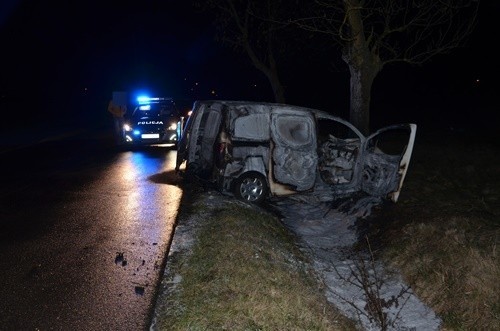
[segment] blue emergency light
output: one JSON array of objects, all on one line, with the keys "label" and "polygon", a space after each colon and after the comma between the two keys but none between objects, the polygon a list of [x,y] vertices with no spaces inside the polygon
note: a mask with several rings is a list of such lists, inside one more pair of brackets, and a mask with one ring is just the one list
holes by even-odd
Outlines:
[{"label": "blue emergency light", "polygon": [[140,104],[147,104],[157,102],[161,100],[163,100],[163,98],[156,97],[140,96],[138,97],[137,98],[137,102]]}]

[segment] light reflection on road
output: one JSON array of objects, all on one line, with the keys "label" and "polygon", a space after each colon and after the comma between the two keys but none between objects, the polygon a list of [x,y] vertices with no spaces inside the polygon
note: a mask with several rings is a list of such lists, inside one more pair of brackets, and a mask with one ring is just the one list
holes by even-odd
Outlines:
[{"label": "light reflection on road", "polygon": [[150,177],[175,168],[175,150],[161,153],[145,151],[122,153],[120,165],[116,170],[120,172],[117,178],[121,178],[122,182],[119,186],[126,188],[120,214],[122,215],[120,223],[131,231],[144,242],[163,241],[165,235],[170,229],[174,220],[182,193],[180,188],[167,182],[159,183],[151,181]]}]

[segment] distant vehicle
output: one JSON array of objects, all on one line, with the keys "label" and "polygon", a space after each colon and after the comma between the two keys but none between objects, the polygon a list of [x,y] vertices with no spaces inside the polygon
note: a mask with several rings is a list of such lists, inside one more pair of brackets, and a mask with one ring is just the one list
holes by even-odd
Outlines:
[{"label": "distant vehicle", "polygon": [[240,101],[195,101],[193,108],[177,147],[176,171],[188,178],[197,178],[213,183],[221,191],[251,203],[259,203],[271,196],[282,196],[305,193],[314,194],[323,201],[330,201],[356,192],[360,192],[397,202],[410,161],[416,133],[416,124],[399,124],[381,129],[366,138],[359,130],[347,121],[323,111],[291,105]]},{"label": "distant vehicle", "polygon": [[135,106],[132,112],[126,114],[122,130],[122,141],[123,145],[142,145],[165,144],[177,144],[181,134],[183,117],[176,107],[174,100],[172,98],[156,97],[139,97]]}]

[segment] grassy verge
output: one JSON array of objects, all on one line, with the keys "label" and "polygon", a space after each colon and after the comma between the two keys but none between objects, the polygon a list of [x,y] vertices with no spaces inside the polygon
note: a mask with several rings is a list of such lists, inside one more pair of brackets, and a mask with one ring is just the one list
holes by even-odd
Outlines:
[{"label": "grassy verge", "polygon": [[188,255],[180,253],[170,265],[172,277],[183,278],[176,287],[169,290],[168,301],[161,305],[162,312],[156,326],[158,330],[354,330],[354,324],[342,316],[327,302],[319,282],[313,271],[309,269],[304,257],[296,247],[295,240],[276,218],[248,205],[224,199],[218,196],[216,200],[222,200],[223,206],[211,205],[206,199],[193,206],[190,213],[199,216],[196,228],[196,239]]},{"label": "grassy verge", "polygon": [[500,330],[500,256],[498,247],[500,235],[500,147],[495,139],[484,138],[480,140],[462,135],[423,136],[417,143],[399,203],[379,209],[372,221],[371,237],[381,242],[379,255],[402,271],[406,279],[420,298],[433,308],[443,320],[445,330]]},{"label": "grassy verge", "polygon": [[[443,330],[500,330],[500,258],[498,250],[500,234],[500,145],[496,140],[486,138],[478,140],[462,135],[431,135],[419,134],[417,140],[409,171],[398,203],[386,205],[376,210],[372,218],[360,221],[368,226],[366,230],[377,258],[383,259],[400,270],[413,291],[443,319]],[[231,203],[227,199],[224,206],[212,206],[206,201],[186,209],[200,218],[197,239],[188,256],[172,257],[172,275],[183,277],[176,288],[170,291],[157,325],[159,330],[353,330],[354,326],[326,302],[318,280],[295,245],[295,241],[276,218],[245,205]],[[189,194],[182,199],[197,200]]]}]

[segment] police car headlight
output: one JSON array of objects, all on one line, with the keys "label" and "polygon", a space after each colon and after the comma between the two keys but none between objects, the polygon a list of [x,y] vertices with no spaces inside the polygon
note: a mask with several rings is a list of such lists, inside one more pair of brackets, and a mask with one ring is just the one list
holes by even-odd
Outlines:
[{"label": "police car headlight", "polygon": [[170,123],[169,128],[168,126],[168,130],[176,130],[177,128],[177,123]]},{"label": "police car headlight", "polygon": [[132,130],[131,126],[128,124],[124,124],[123,127],[124,130],[128,132]]}]

